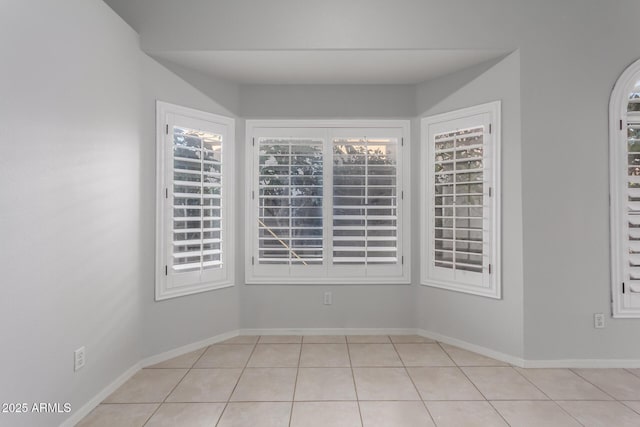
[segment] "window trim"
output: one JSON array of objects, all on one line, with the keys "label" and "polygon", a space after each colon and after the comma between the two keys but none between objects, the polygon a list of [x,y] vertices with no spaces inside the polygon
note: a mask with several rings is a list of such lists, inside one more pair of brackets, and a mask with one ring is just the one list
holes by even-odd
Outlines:
[{"label": "window trim", "polygon": [[[155,245],[156,249],[155,262],[155,300],[159,301],[192,294],[234,286],[235,261],[234,234],[234,181],[233,177],[235,150],[235,120],[232,118],[189,108],[157,100],[156,106],[156,226]],[[223,263],[220,280],[201,282],[194,284],[178,286],[172,288],[168,287],[166,269],[167,245],[172,244],[166,240],[166,220],[165,192],[172,180],[168,175],[168,171],[166,167],[167,157],[166,141],[170,135],[167,131],[169,115],[179,115],[185,118],[209,122],[215,125],[226,127],[223,143],[222,160],[223,167],[221,196],[223,200],[221,214],[223,221],[221,230],[223,242]]]},{"label": "window trim", "polygon": [[[622,290],[622,284],[624,280],[624,259],[622,247],[626,240],[622,216],[624,211],[622,198],[626,184],[626,173],[627,139],[626,134],[628,122],[628,95],[640,78],[640,60],[637,60],[625,69],[614,85],[610,99],[609,110],[609,169],[610,191],[610,234],[611,290],[612,314],[614,318],[640,318],[640,307],[626,307]],[[625,166],[621,172],[621,165]]]},{"label": "window trim", "polygon": [[[245,228],[245,283],[251,285],[271,284],[306,285],[362,285],[411,284],[411,243],[410,230],[411,226],[410,149],[410,120],[391,120],[387,119],[375,120],[296,120],[260,120],[246,120],[245,191],[245,201],[246,205],[245,214],[246,224],[252,224]],[[400,191],[404,191],[404,198],[402,199],[400,232],[398,238],[398,256],[401,260],[402,274],[398,276],[359,276],[355,277],[339,276],[330,273],[323,277],[297,276],[277,276],[269,277],[255,275],[252,262],[255,255],[255,244],[254,237],[258,235],[257,221],[255,221],[255,209],[258,198],[253,199],[253,192],[258,190],[254,187],[255,176],[254,172],[256,153],[253,144],[254,133],[256,128],[296,128],[323,129],[327,130],[343,128],[399,128],[402,134],[402,154],[398,158],[401,162],[401,170],[399,175],[402,181]],[[331,228],[327,222],[324,226],[325,233],[331,232]],[[330,266],[326,267],[331,270]]]},{"label": "window trim", "polygon": [[[421,285],[444,289],[497,299],[502,299],[501,272],[501,161],[501,100],[491,102],[421,118],[421,164],[426,166],[421,168],[421,216],[420,227]],[[429,196],[431,192],[431,155],[432,151],[429,130],[430,126],[449,121],[463,119],[488,113],[492,129],[488,136],[490,138],[488,142],[492,147],[492,156],[491,160],[493,171],[491,178],[492,197],[491,202],[493,216],[491,220],[491,242],[490,253],[492,270],[488,288],[475,285],[443,280],[432,277],[430,252],[431,240],[431,211],[433,207]]]}]

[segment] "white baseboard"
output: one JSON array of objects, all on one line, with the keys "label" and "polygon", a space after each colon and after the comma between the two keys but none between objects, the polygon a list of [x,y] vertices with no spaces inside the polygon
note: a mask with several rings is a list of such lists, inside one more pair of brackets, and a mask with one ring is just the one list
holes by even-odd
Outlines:
[{"label": "white baseboard", "polygon": [[524,360],[524,368],[640,368],[640,359],[560,359],[556,360]]},{"label": "white baseboard", "polygon": [[92,398],[79,409],[73,412],[73,414],[62,423],[59,427],[73,427],[86,416],[106,398],[122,385],[141,369],[140,363],[137,363],[128,369],[116,379]]},{"label": "white baseboard", "polygon": [[425,337],[470,351],[507,363],[520,367],[524,367],[525,363],[524,359],[474,344],[461,340],[433,332],[419,329],[418,334]]},{"label": "white baseboard", "polygon": [[233,331],[224,333],[193,343],[182,346],[156,355],[145,358],[140,362],[140,366],[144,368],[169,360],[173,358],[199,349],[237,336],[240,334],[239,333],[238,329]]},{"label": "white baseboard", "polygon": [[523,368],[640,368],[640,359],[568,359],[540,360],[524,359],[454,338],[429,331],[423,330],[418,330],[417,334],[470,351]]},{"label": "white baseboard", "polygon": [[240,329],[240,335],[398,335],[417,334],[418,330],[413,328],[268,328],[263,329]]}]

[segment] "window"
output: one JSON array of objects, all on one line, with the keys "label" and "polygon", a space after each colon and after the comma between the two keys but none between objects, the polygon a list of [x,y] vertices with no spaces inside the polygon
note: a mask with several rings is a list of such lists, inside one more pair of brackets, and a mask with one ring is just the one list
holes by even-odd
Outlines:
[{"label": "window", "polygon": [[421,256],[422,260],[421,283],[426,285],[495,298],[500,298],[500,204],[499,173],[500,159],[500,101],[422,119],[423,155],[422,159],[423,169],[422,181],[426,186],[422,203],[422,229]]},{"label": "window", "polygon": [[247,156],[248,186],[246,283],[298,283],[302,284],[343,283],[410,283],[408,224],[409,220],[408,203],[408,121],[247,121],[247,137],[251,155]]},{"label": "window", "polygon": [[156,299],[160,300],[209,290],[232,285],[233,263],[232,239],[228,238],[233,218],[230,214],[232,187],[231,179],[234,130],[234,123],[232,119],[168,104],[157,102],[157,210]]},{"label": "window", "polygon": [[640,59],[630,66],[618,80],[613,90],[610,103],[610,156],[611,230],[612,294],[613,317],[640,317]]}]

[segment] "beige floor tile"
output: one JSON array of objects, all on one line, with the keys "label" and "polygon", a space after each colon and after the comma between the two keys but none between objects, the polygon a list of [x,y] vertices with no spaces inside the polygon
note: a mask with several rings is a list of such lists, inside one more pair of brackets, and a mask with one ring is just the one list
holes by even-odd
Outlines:
[{"label": "beige floor tile", "polygon": [[489,400],[544,400],[548,399],[545,395],[514,369],[510,367],[463,367],[462,370],[477,387],[484,396]]},{"label": "beige floor tile", "polygon": [[359,400],[421,400],[414,386],[404,368],[353,368],[357,394]]},{"label": "beige floor tile", "polygon": [[227,401],[237,382],[242,370],[240,369],[192,369],[169,396],[166,402],[223,402]]},{"label": "beige floor tile", "polygon": [[300,368],[298,373],[294,400],[299,401],[356,400],[356,396],[354,382],[352,372],[350,368]]},{"label": "beige floor tile", "polygon": [[265,336],[261,336],[258,343],[263,344],[298,344],[302,342],[302,336],[298,335],[269,335]]},{"label": "beige floor tile", "polygon": [[479,354],[446,344],[441,344],[442,347],[454,362],[459,366],[509,366],[508,363],[496,360]]},{"label": "beige floor tile", "polygon": [[640,398],[640,378],[623,369],[573,369],[577,374],[612,396],[616,399],[621,400],[636,400]]},{"label": "beige floor tile", "polygon": [[380,401],[374,402],[368,401],[359,403],[364,427],[436,427],[433,422],[423,403],[415,401],[400,401],[396,402],[390,401]]},{"label": "beige floor tile", "polygon": [[484,400],[484,397],[468,379],[460,369],[456,367],[413,367],[407,369],[423,400]]},{"label": "beige floor tile", "polygon": [[229,403],[224,412],[217,427],[288,427],[291,410],[291,402],[248,402],[246,403]]},{"label": "beige floor tile", "polygon": [[414,343],[436,343],[436,341],[431,339],[416,335],[391,335],[390,337],[391,341],[395,344]]},{"label": "beige floor tile", "polygon": [[291,417],[291,427],[360,427],[362,426],[357,402],[294,402]]},{"label": "beige floor tile", "polygon": [[632,369],[626,369],[630,372],[636,376],[640,377],[640,369],[636,368]]},{"label": "beige floor tile", "polygon": [[515,368],[548,396],[552,399],[557,400],[611,400],[611,397],[594,386],[568,369],[527,369]]},{"label": "beige floor tile", "polygon": [[131,378],[107,398],[103,403],[148,403],[163,402],[166,397],[187,373],[187,369],[142,369]]},{"label": "beige floor tile", "polygon": [[618,402],[608,401],[558,401],[557,403],[561,406],[581,423],[586,427],[636,427],[640,426],[640,415],[622,404]]},{"label": "beige floor tile", "polygon": [[303,344],[302,347],[300,362],[300,367],[350,367],[349,353],[348,353],[346,344]]},{"label": "beige floor tile", "polygon": [[249,367],[298,367],[301,345],[299,344],[257,344],[247,365]]},{"label": "beige floor tile", "polygon": [[391,342],[388,336],[384,335],[351,335],[346,337],[348,343],[372,344],[386,344]]},{"label": "beige floor tile", "polygon": [[147,367],[148,369],[175,368],[183,368],[190,369],[205,351],[206,351],[207,347],[205,347],[195,351],[184,354],[160,363]]},{"label": "beige floor tile", "polygon": [[246,368],[231,398],[231,401],[269,401],[273,402],[282,401],[292,401],[294,392],[297,370],[296,368]]},{"label": "beige floor tile", "polygon": [[455,364],[438,344],[396,344],[395,346],[405,366],[455,366]]},{"label": "beige floor tile", "polygon": [[506,420],[511,426],[522,427],[580,427],[579,423],[562,409],[557,403],[550,401],[497,401],[491,403]]},{"label": "beige floor tile", "polygon": [[245,336],[241,335],[226,340],[214,345],[223,344],[254,344],[258,342],[259,336]]},{"label": "beige floor tile", "polygon": [[339,335],[310,335],[308,336],[303,336],[303,343],[307,344],[311,343],[320,344],[339,344],[346,343],[346,340],[345,336]]},{"label": "beige floor tile", "polygon": [[76,425],[76,427],[142,427],[151,416],[160,404],[100,404]]},{"label": "beige floor tile", "polygon": [[640,414],[640,401],[625,401],[621,403],[623,403],[627,406],[632,409],[639,414]]},{"label": "beige floor tile", "polygon": [[508,425],[489,403],[485,401],[460,401],[456,402],[448,401],[431,401],[426,403],[427,407],[438,427],[508,427]]},{"label": "beige floor tile", "polygon": [[215,426],[225,407],[225,403],[164,403],[152,417],[144,427],[176,427],[174,426],[188,427]]},{"label": "beige floor tile", "polygon": [[389,343],[390,344],[349,344],[349,353],[352,366],[356,367],[385,367],[404,366],[393,345]]},{"label": "beige floor tile", "polygon": [[197,368],[244,368],[255,346],[252,345],[233,344],[235,345],[214,345],[210,346],[193,367]]}]

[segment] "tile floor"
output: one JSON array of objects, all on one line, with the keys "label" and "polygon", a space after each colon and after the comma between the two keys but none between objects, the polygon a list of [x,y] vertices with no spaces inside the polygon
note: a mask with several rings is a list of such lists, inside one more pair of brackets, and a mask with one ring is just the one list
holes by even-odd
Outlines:
[{"label": "tile floor", "polygon": [[81,427],[192,426],[228,427],[314,427],[529,426],[596,426],[611,427],[640,426],[640,369],[522,369],[455,347],[416,336],[241,336],[175,358],[140,371],[79,423]]}]

